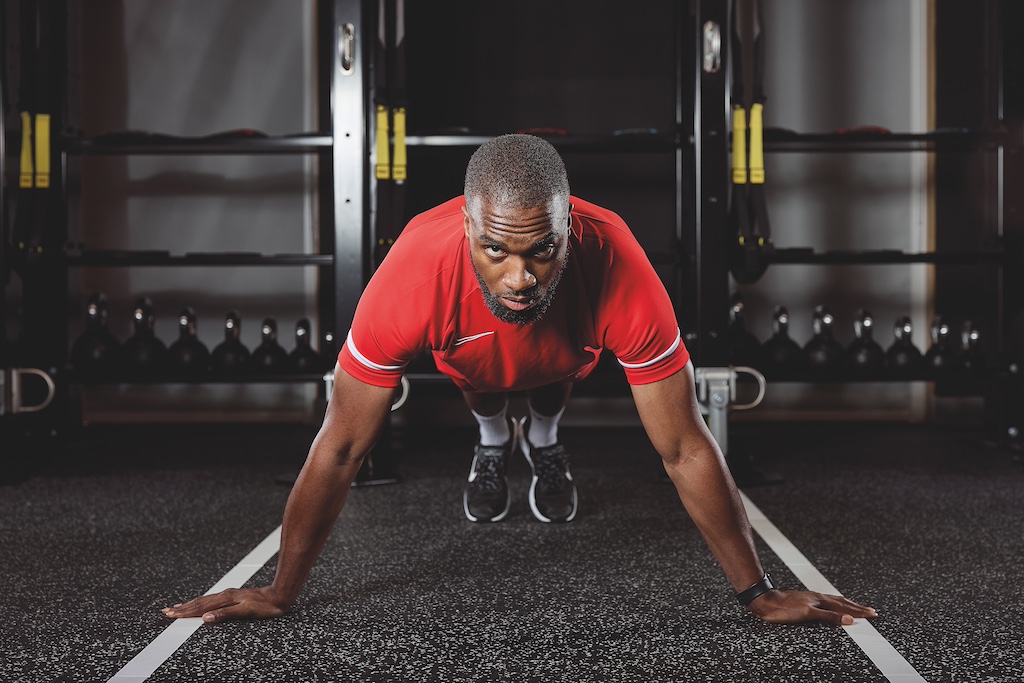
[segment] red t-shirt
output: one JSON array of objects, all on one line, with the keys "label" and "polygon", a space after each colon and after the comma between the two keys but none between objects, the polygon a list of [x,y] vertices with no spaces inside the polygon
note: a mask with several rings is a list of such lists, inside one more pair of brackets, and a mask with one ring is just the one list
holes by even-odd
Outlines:
[{"label": "red t-shirt", "polygon": [[425,350],[431,350],[437,368],[463,389],[489,392],[527,390],[569,378],[582,379],[592,370],[602,349],[609,349],[623,366],[629,384],[645,384],[667,378],[685,366],[690,357],[682,341],[670,298],[638,242],[619,215],[574,197],[568,262],[550,306],[540,321],[526,326],[501,322],[488,309],[473,268],[463,225],[464,198],[459,196],[412,219],[369,282],[359,302],[346,343],[339,354],[339,364],[349,374],[366,383],[383,387],[397,387],[409,361]]}]

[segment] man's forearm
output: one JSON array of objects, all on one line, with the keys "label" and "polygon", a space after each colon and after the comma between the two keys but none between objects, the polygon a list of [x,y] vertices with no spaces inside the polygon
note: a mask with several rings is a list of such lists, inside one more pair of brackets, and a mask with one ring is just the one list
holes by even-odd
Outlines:
[{"label": "man's forearm", "polygon": [[352,483],[366,455],[373,446],[388,417],[394,390],[363,383],[337,368],[333,392],[321,427],[286,504],[276,578],[272,585],[255,588],[231,588],[166,608],[162,612],[170,618],[202,617],[207,624],[242,618],[269,618],[281,616],[295,603],[313,565],[316,561],[345,502]]},{"label": "man's forearm", "polygon": [[313,565],[319,556],[332,528],[344,505],[352,483],[362,463],[362,456],[346,457],[335,453],[333,448],[315,442],[307,461],[297,479],[286,504],[277,572],[272,588],[289,606],[295,602]]},{"label": "man's forearm", "polygon": [[699,443],[691,446],[690,450],[679,458],[665,461],[666,469],[686,510],[695,523],[735,589],[743,590],[761,578],[764,572],[756,552],[748,519],[732,478],[713,443]]}]

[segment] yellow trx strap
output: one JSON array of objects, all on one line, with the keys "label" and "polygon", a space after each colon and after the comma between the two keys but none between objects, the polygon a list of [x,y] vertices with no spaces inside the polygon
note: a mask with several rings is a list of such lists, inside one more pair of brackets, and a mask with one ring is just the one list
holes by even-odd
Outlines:
[{"label": "yellow trx strap", "polygon": [[40,188],[50,188],[50,115],[42,114],[36,114],[35,119],[35,187]]},{"label": "yellow trx strap", "polygon": [[747,180],[746,137],[746,111],[741,105],[733,106],[733,127],[732,146],[733,150],[732,171],[732,182],[739,185],[746,184]]},{"label": "yellow trx strap", "polygon": [[376,153],[375,176],[377,180],[391,180],[391,166],[390,157],[388,109],[385,105],[376,105]]},{"label": "yellow trx strap", "polygon": [[750,123],[750,183],[755,184],[765,184],[765,175],[763,149],[763,103],[754,103],[751,108]]},{"label": "yellow trx strap", "polygon": [[392,172],[392,176],[395,181],[403,181],[407,178],[406,131],[406,110],[403,106],[393,110],[394,142],[394,154]]},{"label": "yellow trx strap", "polygon": [[34,169],[33,162],[31,117],[28,112],[21,112],[21,142],[20,165],[19,188],[33,188]]}]

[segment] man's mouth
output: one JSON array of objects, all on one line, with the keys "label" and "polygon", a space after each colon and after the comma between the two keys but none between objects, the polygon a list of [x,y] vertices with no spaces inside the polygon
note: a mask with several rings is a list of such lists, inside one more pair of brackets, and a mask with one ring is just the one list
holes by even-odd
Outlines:
[{"label": "man's mouth", "polygon": [[531,307],[537,302],[538,298],[522,298],[500,297],[503,304],[508,308],[515,311],[521,311]]}]

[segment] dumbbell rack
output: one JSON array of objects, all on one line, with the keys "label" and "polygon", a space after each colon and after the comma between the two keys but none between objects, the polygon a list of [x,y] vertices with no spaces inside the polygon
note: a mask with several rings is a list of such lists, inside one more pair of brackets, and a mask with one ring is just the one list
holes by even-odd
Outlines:
[{"label": "dumbbell rack", "polygon": [[[777,248],[763,255],[770,267],[792,264],[876,264],[913,263],[934,264],[937,273],[939,309],[948,301],[966,298],[942,280],[943,266],[970,265],[990,268],[990,288],[981,294],[984,306],[972,300],[970,306],[986,309],[987,328],[994,331],[990,353],[993,363],[985,372],[940,376],[922,371],[913,376],[863,378],[851,372],[824,378],[811,373],[769,377],[771,381],[940,381],[939,390],[954,395],[984,395],[988,436],[993,442],[1020,448],[1024,417],[1020,341],[1011,328],[1024,314],[1024,208],[1018,192],[1011,191],[1024,180],[1024,134],[1018,90],[1016,118],[1004,117],[1003,107],[1010,90],[1022,79],[1019,49],[1004,41],[1003,29],[1022,13],[1005,0],[987,0],[968,10],[981,16],[982,29],[965,40],[960,26],[950,42],[964,43],[963,51],[983,56],[980,70],[985,74],[984,102],[970,105],[984,108],[984,125],[978,130],[916,134],[906,133],[806,134],[765,129],[765,152],[872,152],[977,153],[983,158],[984,202],[990,208],[984,225],[979,227],[995,246],[982,249],[962,249],[948,235],[965,232],[965,225],[939,226],[938,250],[928,253],[906,253],[897,251],[815,252],[810,249]],[[691,316],[686,325],[688,347],[702,366],[727,366],[727,343],[729,287],[727,244],[731,241],[727,210],[729,192],[730,110],[728,48],[732,17],[727,2],[698,0],[695,27],[699,53],[694,74],[694,108],[696,200],[694,230],[683,239],[684,249],[691,249],[697,266],[692,281]],[[719,37],[721,50],[715,58],[706,51],[709,28]],[[1015,49],[1012,65],[1003,57],[1006,49]]]},{"label": "dumbbell rack", "polygon": [[[70,269],[97,267],[310,267],[319,269],[316,315],[320,335],[319,352],[327,359],[337,353],[337,340],[346,333],[367,276],[368,164],[364,43],[356,38],[365,23],[361,0],[318,0],[316,7],[317,45],[318,131],[279,137],[224,135],[194,138],[126,135],[85,138],[75,131],[75,83],[68,78],[69,51],[85,8],[73,0],[48,0],[39,3],[9,2],[3,6],[7,58],[15,60],[0,79],[20,80],[23,95],[18,102],[0,102],[0,176],[17,184],[17,155],[11,171],[8,154],[20,148],[7,121],[13,107],[49,115],[53,135],[48,137],[49,187],[34,186],[0,194],[3,236],[0,242],[0,261],[7,295],[14,274],[19,278],[24,340],[17,362],[45,369],[57,382],[58,398],[50,409],[33,415],[7,415],[0,418],[4,438],[58,434],[75,411],[69,400],[72,388],[84,380],[66,365],[70,329],[65,315]],[[285,155],[313,155],[317,161],[318,195],[318,253],[289,254],[235,253],[171,253],[154,251],[84,251],[68,243],[68,213],[76,182],[76,158],[99,155]],[[313,382],[323,387],[323,371],[301,374],[256,374],[134,378],[128,377],[90,378],[89,383],[184,383]],[[12,200],[47,207],[16,227],[8,214]],[[14,351],[7,337],[10,315],[7,296],[0,310],[4,366]],[[38,36],[38,45],[20,42],[20,36]]]}]

